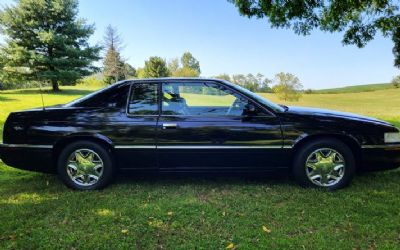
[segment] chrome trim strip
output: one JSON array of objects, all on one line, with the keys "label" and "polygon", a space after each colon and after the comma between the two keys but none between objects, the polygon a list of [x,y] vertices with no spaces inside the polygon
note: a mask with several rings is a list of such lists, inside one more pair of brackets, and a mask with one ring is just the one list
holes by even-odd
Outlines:
[{"label": "chrome trim strip", "polygon": [[41,145],[25,144],[0,144],[0,147],[15,148],[37,148],[48,149],[52,149],[53,147],[53,145]]},{"label": "chrome trim strip", "polygon": [[362,145],[361,148],[366,149],[376,148],[380,149],[393,148],[400,148],[400,144],[388,144],[386,145]]},{"label": "chrome trim strip", "polygon": [[145,145],[117,145],[119,146],[114,146],[114,148],[119,149],[156,149],[156,146],[154,145],[149,145],[151,146]]},{"label": "chrome trim strip", "polygon": [[275,149],[288,148],[292,148],[292,146],[240,146],[216,146],[210,145],[198,146],[190,145],[170,146],[157,146],[137,145],[117,145],[113,148],[120,149],[252,149],[250,148],[259,149]]},{"label": "chrome trim strip", "polygon": [[195,146],[190,145],[186,146],[159,146],[156,148],[163,149],[248,149],[252,148],[257,149],[267,148],[272,149],[278,149],[283,147],[281,146],[211,146],[213,145],[207,146],[209,145],[201,146]]}]

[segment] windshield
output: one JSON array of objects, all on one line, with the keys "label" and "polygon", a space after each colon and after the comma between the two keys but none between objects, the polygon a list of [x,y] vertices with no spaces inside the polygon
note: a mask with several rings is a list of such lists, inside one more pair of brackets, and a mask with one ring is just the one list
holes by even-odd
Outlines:
[{"label": "windshield", "polygon": [[228,84],[232,87],[247,95],[251,97],[260,103],[272,109],[277,112],[284,112],[285,109],[277,104],[276,104],[261,96],[247,89],[235,84],[231,83],[227,81],[223,81]]}]

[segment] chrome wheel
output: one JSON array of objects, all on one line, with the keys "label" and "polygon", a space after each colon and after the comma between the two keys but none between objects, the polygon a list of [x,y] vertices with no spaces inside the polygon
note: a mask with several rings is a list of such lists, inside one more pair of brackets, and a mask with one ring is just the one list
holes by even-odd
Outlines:
[{"label": "chrome wheel", "polygon": [[345,171],[345,162],[344,158],[340,153],[333,149],[329,148],[322,148],[316,150],[309,155],[306,161],[305,167],[307,176],[310,181],[314,184],[318,186],[324,187],[328,187],[332,186],[336,184],[344,177]]},{"label": "chrome wheel", "polygon": [[68,158],[67,165],[66,167],[67,173],[71,180],[76,184],[82,186],[90,186],[96,184],[100,179],[103,173],[104,167],[103,161],[97,153],[92,150],[88,149],[76,149]]}]

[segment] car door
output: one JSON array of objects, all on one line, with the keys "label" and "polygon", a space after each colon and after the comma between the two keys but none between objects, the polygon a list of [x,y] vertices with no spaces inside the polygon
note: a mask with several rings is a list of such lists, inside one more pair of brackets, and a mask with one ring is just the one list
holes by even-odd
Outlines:
[{"label": "car door", "polygon": [[279,118],[245,96],[219,82],[207,81],[183,81],[163,82],[161,92],[161,112],[158,124],[157,152],[159,157],[159,165],[161,172],[176,171],[200,172],[227,171],[231,172],[238,171],[267,171],[273,168],[283,167],[281,156],[283,142]]},{"label": "car door", "polygon": [[125,169],[149,171],[158,171],[156,152],[156,143],[157,123],[159,115],[158,88],[159,88],[157,83],[147,82],[134,82],[131,87],[127,104],[125,117],[119,124],[118,130],[114,132],[114,140],[119,143],[115,145],[116,159],[121,169]]}]

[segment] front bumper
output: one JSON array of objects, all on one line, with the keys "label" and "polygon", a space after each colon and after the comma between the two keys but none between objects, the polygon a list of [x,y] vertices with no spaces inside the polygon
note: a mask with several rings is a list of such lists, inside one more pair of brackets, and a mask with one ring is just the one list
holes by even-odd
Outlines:
[{"label": "front bumper", "polygon": [[32,171],[48,173],[54,173],[55,171],[54,163],[52,153],[52,145],[38,145],[16,144],[0,144],[0,159],[7,165],[15,168]]},{"label": "front bumper", "polygon": [[394,169],[400,167],[400,144],[387,144],[385,145],[375,145],[363,146],[361,150],[361,170],[370,171],[376,171],[381,170]]}]

